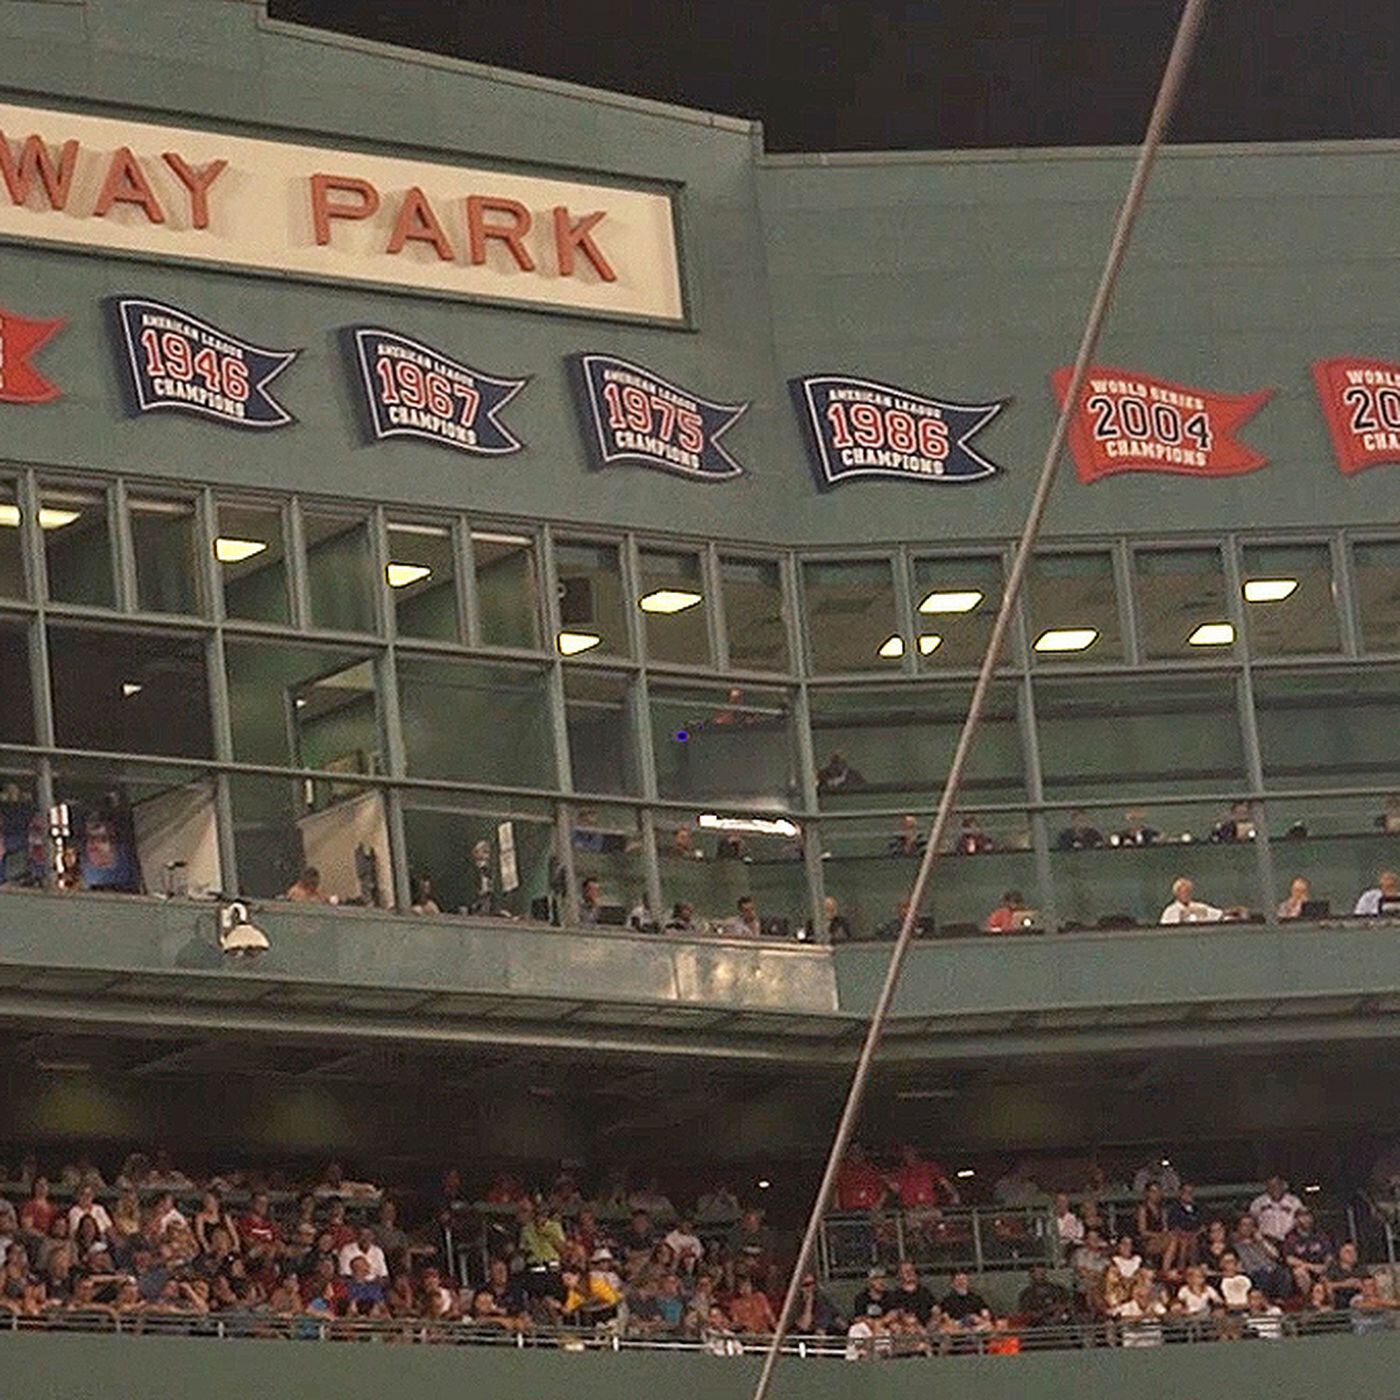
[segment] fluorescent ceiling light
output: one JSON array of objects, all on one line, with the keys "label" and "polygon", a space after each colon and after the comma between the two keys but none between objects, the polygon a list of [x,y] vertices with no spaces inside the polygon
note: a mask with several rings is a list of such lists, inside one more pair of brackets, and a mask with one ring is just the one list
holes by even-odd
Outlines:
[{"label": "fluorescent ceiling light", "polygon": [[433,570],[427,565],[396,562],[391,562],[386,565],[386,581],[391,588],[403,588],[429,577]]},{"label": "fluorescent ceiling light", "polygon": [[947,613],[964,613],[972,611],[982,602],[984,595],[980,590],[931,591],[919,604],[918,611],[924,614]]},{"label": "fluorescent ceiling light", "polygon": [[1298,580],[1290,578],[1258,578],[1246,580],[1243,586],[1243,594],[1246,601],[1253,603],[1264,603],[1281,601],[1289,597],[1298,588]]},{"label": "fluorescent ceiling light", "polygon": [[639,607],[645,612],[659,614],[675,614],[693,607],[702,601],[702,594],[685,590],[663,588],[652,591],[639,599]]},{"label": "fluorescent ceiling light", "polygon": [[391,522],[387,523],[386,529],[391,533],[407,534],[437,538],[444,538],[449,534],[448,529],[445,525],[424,524],[409,522]]},{"label": "fluorescent ceiling light", "polygon": [[214,551],[216,560],[221,563],[230,564],[242,562],[267,550],[268,544],[264,541],[219,536],[214,540]]},{"label": "fluorescent ceiling light", "polygon": [[295,697],[295,708],[300,709],[305,708],[308,703],[307,699],[304,697]]},{"label": "fluorescent ceiling light", "polygon": [[485,530],[472,530],[469,535],[472,540],[478,542],[527,547],[533,543],[532,538],[528,536],[510,533]]},{"label": "fluorescent ceiling light", "polygon": [[885,659],[896,659],[904,656],[904,641],[898,634],[889,636],[880,646],[877,652],[878,656]]},{"label": "fluorescent ceiling light", "polygon": [[1235,632],[1232,624],[1228,622],[1209,622],[1200,624],[1187,639],[1188,644],[1194,646],[1220,646],[1234,644]]},{"label": "fluorescent ceiling light", "polygon": [[[39,511],[39,522],[41,529],[52,530],[59,529],[76,521],[81,515],[81,511],[52,507],[41,507]],[[18,527],[22,521],[18,505],[11,503],[2,503],[0,507],[0,527]]]},{"label": "fluorescent ceiling light", "polygon": [[556,644],[561,655],[572,656],[589,650],[600,645],[602,638],[598,635],[584,632],[562,631],[557,634]]},{"label": "fluorescent ceiling light", "polygon": [[741,817],[727,817],[712,813],[703,813],[698,816],[697,823],[700,828],[754,834],[794,837],[800,835],[800,828],[793,822],[785,818]]},{"label": "fluorescent ceiling light", "polygon": [[971,1169],[962,1169],[956,1172],[957,1179],[969,1179],[975,1177],[975,1170]]},{"label": "fluorescent ceiling light", "polygon": [[140,693],[143,689],[142,683],[124,682],[121,686],[121,691],[124,698],[130,698]]},{"label": "fluorescent ceiling light", "polygon": [[920,654],[926,656],[932,654],[941,646],[943,639],[939,634],[921,634],[918,639],[918,646]]},{"label": "fluorescent ceiling light", "polygon": [[1051,629],[1041,634],[1034,643],[1034,649],[1038,652],[1075,652],[1084,650],[1091,646],[1099,637],[1099,630],[1091,627]]}]

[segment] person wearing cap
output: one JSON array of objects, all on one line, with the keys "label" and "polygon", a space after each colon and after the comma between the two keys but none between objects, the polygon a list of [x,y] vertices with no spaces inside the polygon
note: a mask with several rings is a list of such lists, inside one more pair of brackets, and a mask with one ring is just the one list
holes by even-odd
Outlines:
[{"label": "person wearing cap", "polygon": [[582,1289],[586,1300],[581,1311],[594,1322],[608,1321],[616,1317],[623,1294],[623,1283],[615,1268],[616,1261],[610,1249],[605,1246],[594,1251]]},{"label": "person wearing cap", "polygon": [[883,1316],[891,1305],[888,1295],[888,1282],[886,1272],[882,1267],[876,1266],[868,1271],[866,1287],[856,1294],[852,1304],[853,1318],[875,1318]]}]

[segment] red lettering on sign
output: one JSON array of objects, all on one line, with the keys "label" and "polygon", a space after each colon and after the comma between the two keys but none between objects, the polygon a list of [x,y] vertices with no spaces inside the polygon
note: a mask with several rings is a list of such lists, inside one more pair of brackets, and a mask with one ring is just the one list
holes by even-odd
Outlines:
[{"label": "red lettering on sign", "polygon": [[[330,244],[330,219],[342,219],[355,221],[369,218],[379,209],[380,199],[378,192],[371,183],[361,178],[320,173],[309,176],[313,223],[317,245]],[[330,202],[331,192],[354,196],[355,202]]]},{"label": "red lettering on sign", "polygon": [[618,279],[616,273],[592,238],[592,230],[605,218],[605,211],[594,211],[573,222],[566,206],[556,206],[553,210],[554,236],[560,276],[567,277],[575,274],[575,250],[582,252],[602,281],[612,282]]},{"label": "red lettering on sign", "polygon": [[27,200],[36,173],[42,183],[52,210],[63,210],[66,205],[79,151],[79,142],[71,139],[62,145],[56,169],[51,153],[38,135],[32,134],[24,139],[17,167],[7,138],[0,131],[0,171],[12,202],[22,206]]},{"label": "red lettering on sign", "polygon": [[412,186],[406,193],[386,249],[389,254],[399,254],[408,241],[426,242],[433,246],[440,261],[453,262],[455,254],[448,236],[434,213],[427,197],[420,187]]},{"label": "red lettering on sign", "polygon": [[165,223],[165,217],[154,191],[147,180],[138,160],[129,147],[122,146],[114,152],[93,212],[95,217],[105,217],[116,203],[134,204],[141,207],[150,223],[159,224]]},{"label": "red lettering on sign", "polygon": [[[532,215],[526,206],[513,199],[471,195],[466,198],[466,212],[469,240],[470,260],[474,265],[486,262],[486,239],[497,239],[505,243],[520,270],[531,273],[536,267],[523,241],[532,224]],[[506,215],[510,221],[506,224],[486,224],[485,215],[489,213]]]},{"label": "red lettering on sign", "polygon": [[169,151],[163,154],[163,159],[188,191],[191,211],[191,226],[196,229],[206,229],[209,223],[208,192],[213,183],[227,167],[227,160],[219,158],[198,169],[191,167],[177,152]]}]

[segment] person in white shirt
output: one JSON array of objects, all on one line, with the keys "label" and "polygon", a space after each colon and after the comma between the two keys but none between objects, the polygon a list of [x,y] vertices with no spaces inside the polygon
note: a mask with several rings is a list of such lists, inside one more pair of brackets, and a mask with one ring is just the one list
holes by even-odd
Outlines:
[{"label": "person in white shirt", "polygon": [[1176,1311],[1190,1317],[1202,1316],[1224,1306],[1222,1297],[1216,1289],[1207,1282],[1204,1268],[1193,1266],[1185,1271],[1185,1280],[1176,1293]]},{"label": "person in white shirt", "polygon": [[1062,1258],[1068,1258],[1078,1246],[1084,1242],[1085,1234],[1085,1224],[1071,1208],[1068,1195],[1062,1192],[1056,1195],[1054,1203],[1054,1225]]},{"label": "person in white shirt", "polygon": [[1255,1290],[1249,1276],[1241,1272],[1238,1257],[1232,1252],[1227,1252],[1220,1257],[1221,1278],[1218,1291],[1226,1309],[1231,1312],[1242,1312],[1247,1309],[1250,1293]]},{"label": "person in white shirt", "polygon": [[373,1229],[363,1226],[359,1231],[355,1240],[341,1248],[338,1257],[339,1274],[349,1276],[354,1259],[364,1258],[369,1267],[368,1279],[373,1280],[388,1279],[389,1271],[383,1249],[377,1244]]},{"label": "person in white shirt", "polygon": [[155,1239],[160,1240],[171,1226],[178,1226],[183,1229],[189,1226],[188,1218],[178,1209],[172,1192],[162,1192],[152,1208],[151,1221]]},{"label": "person in white shirt", "polygon": [[1376,916],[1383,912],[1382,904],[1400,900],[1400,879],[1394,871],[1387,870],[1380,873],[1377,880],[1377,885],[1363,892],[1357,900],[1353,911],[1356,916]]},{"label": "person in white shirt", "polygon": [[1194,899],[1194,884],[1189,878],[1180,877],[1174,881],[1172,888],[1173,899],[1163,910],[1159,919],[1160,925],[1176,925],[1185,923],[1221,921],[1225,916],[1225,910]]},{"label": "person in white shirt", "polygon": [[1249,1212],[1256,1222],[1260,1233],[1275,1244],[1281,1244],[1293,1229],[1298,1215],[1304,1208],[1301,1199],[1289,1191],[1287,1182],[1275,1173],[1266,1180],[1266,1190],[1251,1202]]},{"label": "person in white shirt", "polygon": [[1250,1290],[1248,1297],[1248,1309],[1245,1325],[1246,1332],[1261,1339],[1277,1340],[1283,1337],[1282,1310],[1277,1304],[1273,1304],[1262,1290],[1255,1288]]},{"label": "person in white shirt", "polygon": [[1159,1319],[1169,1311],[1159,1296],[1159,1291],[1150,1279],[1142,1278],[1137,1281],[1129,1298],[1114,1309],[1115,1315],[1124,1322],[1121,1340],[1122,1347],[1154,1347],[1162,1344],[1163,1336]]},{"label": "person in white shirt", "polygon": [[683,1217],[678,1220],[676,1225],[665,1237],[664,1242],[673,1252],[676,1257],[678,1269],[687,1274],[692,1273],[705,1253],[703,1243],[693,1230],[689,1219]]},{"label": "person in white shirt", "polygon": [[95,1194],[92,1186],[85,1186],[80,1189],[75,1204],[69,1208],[68,1221],[70,1237],[76,1236],[78,1227],[82,1219],[91,1217],[101,1236],[105,1238],[111,1234],[113,1226],[110,1215],[103,1206],[95,1201]]}]

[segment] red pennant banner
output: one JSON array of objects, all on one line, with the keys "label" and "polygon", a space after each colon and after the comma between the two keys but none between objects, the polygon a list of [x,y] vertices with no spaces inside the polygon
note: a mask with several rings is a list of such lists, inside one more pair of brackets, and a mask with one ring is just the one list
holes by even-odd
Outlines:
[{"label": "red pennant banner", "polygon": [[0,309],[0,402],[30,404],[50,401],[60,396],[58,387],[38,373],[29,362],[30,357],[66,323],[64,318],[49,320],[33,320],[17,316]]},{"label": "red pennant banner", "polygon": [[1313,362],[1312,371],[1340,470],[1349,475],[1375,465],[1400,463],[1400,364],[1364,358],[1348,357]]},{"label": "red pennant banner", "polygon": [[[1227,395],[1176,384],[1120,368],[1093,366],[1087,374],[1076,410],[1070,418],[1068,438],[1080,482],[1087,483],[1125,471],[1169,472],[1204,477],[1230,476],[1253,471],[1267,464],[1267,459],[1232,436],[1273,395],[1270,389],[1244,395]],[[1053,372],[1051,381],[1058,403],[1064,403],[1072,371],[1068,365]]]}]

